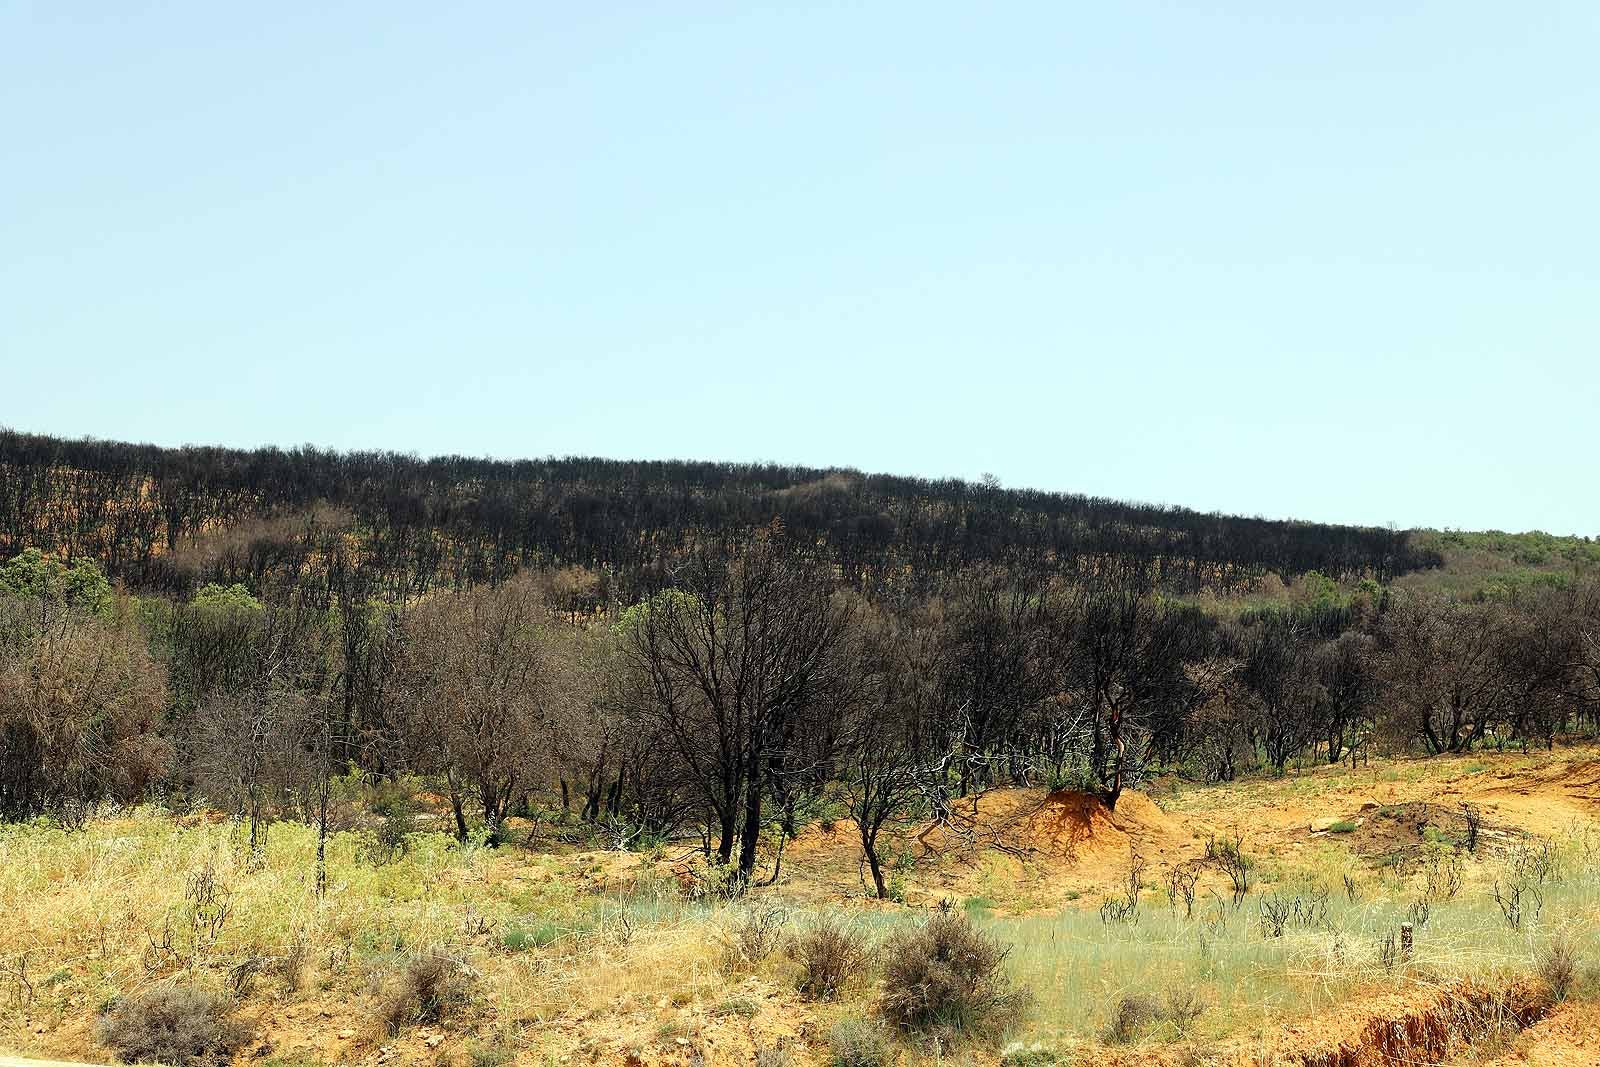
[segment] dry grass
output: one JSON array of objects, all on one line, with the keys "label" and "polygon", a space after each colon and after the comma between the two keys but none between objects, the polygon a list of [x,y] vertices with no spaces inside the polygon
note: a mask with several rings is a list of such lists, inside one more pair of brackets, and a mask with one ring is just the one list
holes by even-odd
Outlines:
[{"label": "dry grass", "polygon": [[[814,989],[830,989],[833,1000],[813,1003],[798,992],[812,970],[806,956],[772,951],[782,937],[815,933],[840,907],[788,900],[783,885],[746,904],[689,904],[668,879],[637,878],[640,857],[606,853],[539,854],[458,846],[445,835],[419,830],[404,851],[373,865],[369,831],[338,833],[329,845],[329,893],[319,901],[313,890],[314,835],[303,826],[275,825],[260,865],[249,864],[239,835],[227,823],[184,824],[152,810],[70,832],[43,825],[0,827],[0,900],[23,902],[0,928],[0,1048],[61,1058],[93,1055],[92,1022],[99,1007],[167,983],[226,991],[237,979],[241,1013],[272,1033],[298,1005],[327,1006],[341,1014],[314,1026],[319,1034],[385,1017],[386,998],[418,959],[449,959],[451,974],[475,976],[429,1005],[421,992],[391,1016],[399,1029],[447,1018],[465,1047],[511,1049],[518,1063],[572,1055],[652,1058],[713,1033],[743,1041],[748,1061],[780,1049],[797,1065],[829,1061],[827,1034],[836,1021],[878,1019],[882,1002],[872,979],[893,977],[893,954],[872,965],[858,953]],[[1431,888],[1427,863],[1403,871],[1359,866],[1340,836],[1287,856],[1258,855],[1257,885],[1238,910],[1203,884],[1190,916],[1152,889],[1128,924],[1104,924],[1090,901],[1044,914],[990,917],[975,907],[972,930],[1009,950],[996,973],[1033,996],[1035,1007],[1012,1032],[1025,1047],[1091,1049],[1115,1031],[1118,998],[1141,990],[1157,996],[1156,1016],[1126,1031],[1135,1042],[1216,1041],[1302,1019],[1387,991],[1441,988],[1464,976],[1499,982],[1542,971],[1544,984],[1582,997],[1600,915],[1600,838],[1565,838],[1546,865],[1540,849],[1463,854],[1461,885],[1450,895]],[[849,919],[849,946],[914,938],[925,912],[862,903]],[[1262,903],[1310,895],[1319,884],[1332,890],[1313,923],[1285,923],[1280,936],[1263,935]],[[1514,928],[1504,921],[1486,887],[1512,878],[1539,879],[1540,909]],[[1384,961],[1381,945],[1429,899],[1412,960]],[[1257,806],[1293,802],[1294,781],[1245,785]],[[1468,773],[1461,760],[1416,772],[1444,783]],[[891,1051],[916,1064],[921,1046],[893,1041]],[[318,1047],[316,1059],[339,1059],[347,1050]],[[994,907],[1006,909],[1005,884],[996,879]],[[1353,898],[1341,888],[1345,874],[1360,888]],[[1514,771],[1519,755],[1493,764]]]}]

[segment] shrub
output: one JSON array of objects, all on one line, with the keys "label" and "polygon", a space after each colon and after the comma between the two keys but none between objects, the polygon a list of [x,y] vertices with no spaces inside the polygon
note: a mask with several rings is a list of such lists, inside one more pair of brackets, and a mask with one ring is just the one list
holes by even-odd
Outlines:
[{"label": "shrub", "polygon": [[415,831],[415,820],[409,805],[397,802],[384,809],[371,838],[364,849],[366,861],[375,866],[382,866],[408,854],[411,846],[411,838]]},{"label": "shrub", "polygon": [[514,922],[508,925],[501,934],[500,940],[503,948],[509,952],[521,952],[536,948],[543,948],[575,932],[548,920],[542,920],[531,926],[527,926]]},{"label": "shrub", "polygon": [[1328,831],[1335,834],[1344,834],[1353,832],[1358,828],[1358,824],[1350,820],[1342,820],[1333,823],[1328,826]]},{"label": "shrub", "polygon": [[761,1005],[759,1001],[751,998],[734,996],[724,999],[711,1006],[708,1013],[715,1017],[737,1016],[747,1018],[755,1017],[760,1013]]},{"label": "shrub", "polygon": [[515,1056],[514,1049],[502,1039],[490,1042],[476,1042],[469,1049],[471,1067],[501,1067],[512,1062]]},{"label": "shrub", "polygon": [[805,968],[798,989],[812,999],[829,999],[839,991],[852,974],[864,966],[867,959],[867,950],[858,932],[831,918],[824,917],[813,924],[790,945],[790,955]]},{"label": "shrub", "polygon": [[1037,1042],[1027,1046],[1020,1042],[1015,1042],[1002,1049],[1000,1060],[1001,1067],[1054,1067],[1065,1062],[1057,1052]]},{"label": "shrub", "polygon": [[297,992],[304,983],[305,973],[309,962],[310,944],[304,929],[297,929],[290,941],[286,944],[284,952],[277,962],[276,970],[287,992]]},{"label": "shrub", "polygon": [[1158,1020],[1162,1014],[1162,1005],[1153,995],[1146,993],[1129,993],[1121,996],[1116,1003],[1109,1019],[1105,1035],[1108,1042],[1118,1044],[1130,1043],[1142,1031]]},{"label": "shrub", "polygon": [[222,1067],[251,1036],[249,1027],[232,1016],[232,1006],[223,996],[190,986],[161,983],[115,1002],[97,1023],[96,1039],[113,1050],[122,1061],[130,1063],[159,1063],[182,1067]]},{"label": "shrub", "polygon": [[745,912],[740,920],[721,934],[722,967],[725,972],[731,973],[757,966],[778,948],[782,940],[787,917],[783,911],[772,908],[753,908]]},{"label": "shrub", "polygon": [[1578,967],[1577,953],[1571,940],[1564,932],[1558,932],[1548,943],[1536,952],[1536,965],[1538,973],[1547,986],[1554,1000],[1558,1002],[1565,1000],[1575,980]]},{"label": "shrub", "polygon": [[417,954],[391,979],[380,1000],[379,1014],[391,1032],[397,1032],[410,1024],[438,1022],[467,1000],[470,993],[472,974],[460,961],[436,949]]},{"label": "shrub", "polygon": [[844,1020],[829,1030],[830,1061],[833,1067],[886,1067],[895,1061],[895,1052],[885,1028],[879,1024],[856,1020]]},{"label": "shrub", "polygon": [[1205,1001],[1194,989],[1174,987],[1166,992],[1162,1015],[1165,1020],[1171,1024],[1179,1036],[1185,1036],[1208,1007]]},{"label": "shrub", "polygon": [[793,1055],[787,1048],[780,1046],[769,1047],[756,1050],[755,1067],[794,1067],[795,1061]]},{"label": "shrub", "polygon": [[1001,969],[1009,950],[976,929],[965,914],[947,910],[934,915],[918,929],[897,934],[886,946],[882,1011],[891,1022],[910,1029],[942,1028],[972,1033],[1001,1031],[1016,1020],[1026,1002],[1025,994],[1011,989]]}]

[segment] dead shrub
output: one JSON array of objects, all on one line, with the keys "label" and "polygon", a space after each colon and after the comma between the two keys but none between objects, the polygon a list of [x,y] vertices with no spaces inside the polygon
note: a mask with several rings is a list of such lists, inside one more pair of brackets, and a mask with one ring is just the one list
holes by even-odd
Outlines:
[{"label": "dead shrub", "polygon": [[832,999],[853,974],[864,967],[869,954],[861,936],[857,931],[830,917],[824,917],[812,924],[791,943],[788,954],[805,968],[798,987],[805,996],[814,999]]},{"label": "dead shrub", "polygon": [[1232,838],[1208,838],[1205,850],[1205,861],[1219,868],[1228,878],[1232,887],[1232,900],[1236,909],[1240,906],[1251,885],[1252,859],[1243,852],[1243,834],[1237,834]]},{"label": "dead shrub", "polygon": [[1187,1035],[1194,1024],[1207,1009],[1208,1005],[1202,996],[1193,989],[1173,987],[1166,992],[1161,1015],[1174,1029],[1180,1037]]},{"label": "dead shrub", "polygon": [[220,1067],[228,1063],[233,1053],[251,1038],[251,1029],[233,1016],[231,1003],[221,995],[191,986],[161,983],[117,1001],[97,1022],[95,1038],[127,1063],[159,1063],[180,1067]]},{"label": "dead shrub", "polygon": [[1477,847],[1482,824],[1482,816],[1480,811],[1476,806],[1464,801],[1459,805],[1466,825],[1466,831],[1464,843],[1469,852],[1475,852]]},{"label": "dead shrub", "polygon": [[1197,885],[1201,871],[1197,864],[1191,862],[1175,865],[1170,872],[1167,893],[1169,907],[1175,909],[1180,902],[1184,905],[1186,919],[1191,916],[1196,896]]},{"label": "dead shrub", "polygon": [[1526,917],[1536,918],[1542,909],[1543,897],[1535,885],[1512,879],[1503,889],[1500,880],[1493,883],[1492,896],[1510,929],[1520,929]]},{"label": "dead shrub", "polygon": [[1154,995],[1146,993],[1128,993],[1120,996],[1113,1008],[1105,1033],[1106,1041],[1115,1044],[1125,1044],[1131,1042],[1142,1032],[1162,1017],[1162,1004]]},{"label": "dead shrub", "polygon": [[912,1030],[942,1029],[969,1034],[996,1034],[1015,1022],[1026,1005],[1026,993],[1011,988],[1001,968],[1009,951],[995,939],[977,930],[966,914],[945,910],[934,915],[918,929],[897,934],[885,946],[882,1012],[891,1022]]},{"label": "dead shrub", "polygon": [[436,1024],[469,1000],[474,975],[461,961],[440,950],[427,950],[416,955],[390,979],[381,995],[378,1012],[391,1033],[397,1033],[410,1024]]},{"label": "dead shrub", "polygon": [[1375,954],[1378,962],[1385,971],[1392,971],[1400,959],[1400,951],[1396,936],[1393,931],[1389,931],[1385,936],[1377,939],[1375,943]]},{"label": "dead shrub", "polygon": [[1453,900],[1463,887],[1464,863],[1460,854],[1452,851],[1434,851],[1426,858],[1424,867],[1425,887],[1425,899],[1430,902],[1441,902]]}]

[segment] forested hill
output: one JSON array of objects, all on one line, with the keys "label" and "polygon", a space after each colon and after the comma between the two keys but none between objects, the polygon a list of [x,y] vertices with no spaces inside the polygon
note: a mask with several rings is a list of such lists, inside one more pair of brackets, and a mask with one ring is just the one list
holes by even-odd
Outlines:
[{"label": "forested hill", "polygon": [[210,579],[258,580],[317,555],[313,534],[330,532],[395,584],[412,590],[488,580],[524,566],[587,565],[628,590],[651,585],[682,551],[703,540],[739,537],[754,527],[779,523],[786,536],[828,555],[846,581],[865,589],[922,582],[968,564],[986,561],[1075,572],[1128,569],[1176,592],[1240,590],[1271,571],[1288,579],[1314,569],[1336,579],[1389,578],[1441,562],[1437,551],[1417,545],[1405,531],[1219,515],[1077,495],[1010,489],[953,479],[931,480],[792,466],[673,461],[622,461],[577,457],[514,461],[295,448],[163,447],[0,431],[0,559],[28,547],[92,557],[135,588],[183,591]]}]

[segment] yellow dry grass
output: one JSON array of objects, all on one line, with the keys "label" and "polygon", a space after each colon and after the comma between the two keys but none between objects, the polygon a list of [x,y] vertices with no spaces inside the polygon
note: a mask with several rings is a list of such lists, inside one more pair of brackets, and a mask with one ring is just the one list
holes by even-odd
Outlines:
[{"label": "yellow dry grass", "polygon": [[[154,982],[183,980],[233,992],[263,1038],[249,1053],[281,1067],[368,1060],[407,1064],[680,1063],[751,1063],[759,1049],[789,1048],[796,1063],[827,1062],[827,1028],[842,1019],[871,1017],[877,993],[868,973],[831,1004],[808,1003],[795,990],[796,965],[780,952],[748,967],[728,967],[722,943],[749,906],[785,908],[791,930],[844,906],[870,941],[924,913],[861,902],[850,834],[814,839],[796,856],[798,895],[783,882],[742,904],[686,902],[656,857],[601,851],[486,850],[426,832],[394,863],[373,864],[368,830],[340,832],[330,841],[328,893],[314,894],[315,834],[299,824],[275,824],[258,859],[234,824],[140,809],[73,832],[41,824],[0,828],[0,1051],[59,1059],[106,1059],[92,1032],[101,1008]],[[1072,879],[1074,856],[994,852],[930,859],[907,870],[917,897],[968,886],[963,903],[982,927],[1012,945],[1009,974],[1032,992],[1036,1006],[1014,1038],[1044,1054],[1108,1062],[1160,1062],[1203,1049],[1222,1057],[1272,1047],[1301,1047],[1318,1036],[1318,1020],[1384,996],[1432,996],[1466,977],[1504,985],[1533,970],[1538,949],[1562,931],[1592,963],[1600,959],[1600,843],[1585,785],[1597,762],[1594,749],[1562,749],[1553,756],[1489,756],[1344,769],[1180,792],[1145,822],[1159,827],[1160,862],[1148,872],[1135,923],[1104,922],[1098,909],[1115,873],[1100,849],[1094,879],[1052,894],[1050,881],[1012,877],[1017,864]],[[1443,806],[1469,797],[1506,828],[1524,821],[1559,840],[1559,868],[1538,886],[1539,908],[1512,929],[1488,891],[1517,861],[1512,838],[1463,860],[1463,886],[1453,899],[1433,901],[1411,961],[1384,960],[1383,942],[1428,894],[1422,866],[1387,865],[1335,834],[1309,835],[1307,814],[1345,816],[1371,796],[1385,804],[1425,800]],[[438,1025],[389,1031],[374,1013],[381,991],[416,952],[448,952],[473,974],[471,1003]],[[1237,910],[1208,873],[1192,916],[1169,906],[1162,889],[1169,868],[1201,855],[1209,832],[1246,827],[1256,884]],[[1185,1033],[1160,1020],[1138,1030],[1133,1046],[1106,1047],[1107,1019],[1122,993],[1196,989],[1208,1009]],[[1307,898],[1330,890],[1322,916],[1274,935],[1263,926],[1266,902]],[[907,1059],[951,1063],[950,1050],[907,1041]],[[955,1062],[995,1063],[997,1048],[964,1048]],[[1032,799],[996,798],[997,810],[1025,810]],[[196,895],[197,876],[208,871],[218,892]],[[1155,840],[1132,824],[1117,843]]]}]

